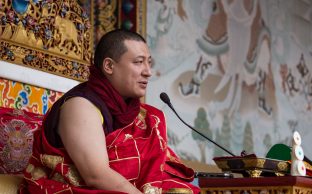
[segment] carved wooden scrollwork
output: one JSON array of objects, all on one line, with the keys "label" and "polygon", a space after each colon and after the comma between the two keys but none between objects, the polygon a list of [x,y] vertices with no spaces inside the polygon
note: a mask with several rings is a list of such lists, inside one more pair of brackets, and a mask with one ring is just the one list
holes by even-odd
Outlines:
[{"label": "carved wooden scrollwork", "polygon": [[75,0],[56,1],[48,0],[6,0],[0,2],[0,59],[41,70],[73,79],[83,81],[87,79],[92,53],[92,38],[91,23],[87,14]]},{"label": "carved wooden scrollwork", "polygon": [[0,2],[0,60],[8,61],[14,64],[18,64],[79,81],[83,81],[87,80],[89,73],[89,67],[91,63],[94,46],[103,34],[116,28],[120,28],[127,27],[128,30],[136,31],[144,36],[145,34],[145,16],[146,0],[129,0],[125,1],[119,0],[115,1],[105,0],[100,1],[68,0],[5,0]]}]

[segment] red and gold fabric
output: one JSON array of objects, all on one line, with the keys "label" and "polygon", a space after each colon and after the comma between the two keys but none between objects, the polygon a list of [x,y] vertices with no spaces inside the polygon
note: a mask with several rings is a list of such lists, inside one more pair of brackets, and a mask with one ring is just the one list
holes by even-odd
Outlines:
[{"label": "red and gold fabric", "polygon": [[[148,105],[142,104],[140,108],[140,112],[133,122],[122,128],[114,131],[106,136],[107,148],[111,168],[118,172],[129,180],[133,184],[142,191],[146,188],[152,186],[156,187],[164,191],[173,188],[184,188],[192,190],[195,193],[199,193],[200,189],[189,183],[194,177],[194,171],[181,163],[179,159],[167,145],[167,140],[165,119],[163,113],[159,110]],[[25,178],[27,187],[21,187],[21,193],[34,193],[38,194],[42,193],[46,194],[55,193],[79,193],[83,194],[100,193],[115,193],[111,191],[96,190],[87,187],[64,149],[57,149],[51,146],[45,138],[43,130],[35,134],[40,141],[36,141],[34,145],[33,155],[30,160],[29,164],[25,171]]]}]

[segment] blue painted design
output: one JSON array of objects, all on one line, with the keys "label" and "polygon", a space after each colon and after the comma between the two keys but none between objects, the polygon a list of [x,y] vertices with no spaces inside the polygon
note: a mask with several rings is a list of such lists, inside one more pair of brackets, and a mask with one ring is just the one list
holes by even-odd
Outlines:
[{"label": "blue painted design", "polygon": [[45,31],[45,39],[47,39],[48,40],[52,38],[52,31],[48,28],[46,28]]},{"label": "blue painted design", "polygon": [[88,15],[84,10],[81,15],[83,18],[84,19],[88,19]]},{"label": "blue painted design", "polygon": [[23,26],[25,27],[27,23],[26,19],[24,18],[23,17],[22,22]]},{"label": "blue painted design", "polygon": [[81,31],[85,29],[85,26],[83,24],[79,23],[76,25],[76,28]]},{"label": "blue painted design", "polygon": [[73,67],[74,69],[78,69],[79,68],[78,63],[74,61],[75,62],[72,62]]},{"label": "blue painted design", "polygon": [[14,24],[18,25],[17,24],[19,23],[20,19],[17,17],[15,17],[14,20]]},{"label": "blue painted design", "polygon": [[26,57],[25,55],[25,60],[28,62],[30,62],[35,59],[35,56],[33,55],[27,55]]},{"label": "blue painted design", "polygon": [[28,101],[28,97],[27,92],[23,91],[22,90],[19,94],[19,96],[20,96],[22,100],[22,104],[25,105],[27,105],[29,100]]},{"label": "blue painted design", "polygon": [[7,22],[7,17],[6,16],[2,16],[1,19],[2,24],[5,25]]},{"label": "blue painted design", "polygon": [[24,14],[27,10],[29,5],[29,0],[13,0],[12,2],[12,6],[15,11],[20,14]]},{"label": "blue painted design", "polygon": [[43,102],[42,106],[43,105],[42,107],[42,111],[44,115],[48,110],[48,94],[45,92],[41,99],[42,99],[42,104]]}]

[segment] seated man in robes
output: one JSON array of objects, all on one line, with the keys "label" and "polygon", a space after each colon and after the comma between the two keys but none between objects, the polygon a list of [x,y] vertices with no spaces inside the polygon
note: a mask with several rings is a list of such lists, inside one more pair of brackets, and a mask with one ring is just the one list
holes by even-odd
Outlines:
[{"label": "seated man in robes", "polygon": [[89,80],[78,85],[66,93],[54,104],[45,117],[43,124],[43,129],[34,134],[33,154],[25,171],[24,176],[25,181],[20,188],[21,193],[47,194],[54,193],[79,193],[83,194],[100,193],[165,193],[174,188],[182,192],[199,193],[199,189],[190,183],[194,177],[194,171],[183,165],[173,151],[167,145],[166,125],[163,112],[149,105],[141,103],[139,98],[145,96],[148,81],[151,76],[151,54],[143,37],[136,33],[118,29],[105,34],[98,43],[94,58],[94,65],[91,65]]}]

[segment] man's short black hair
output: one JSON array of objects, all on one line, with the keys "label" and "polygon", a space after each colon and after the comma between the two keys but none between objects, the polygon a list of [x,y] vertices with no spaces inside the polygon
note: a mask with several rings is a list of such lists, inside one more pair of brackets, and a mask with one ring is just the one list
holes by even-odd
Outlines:
[{"label": "man's short black hair", "polygon": [[145,43],[146,43],[145,39],[140,35],[137,33],[130,31],[121,29],[117,29],[104,34],[98,43],[95,51],[94,58],[94,65],[100,68],[102,64],[104,59],[108,57],[113,59],[114,61],[118,62],[120,58],[127,50],[127,49],[124,43],[125,40],[130,40],[141,41]]}]

